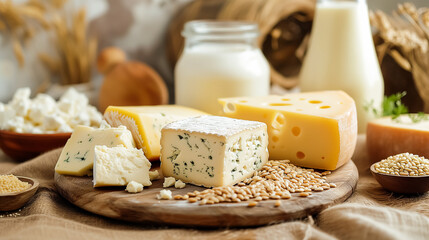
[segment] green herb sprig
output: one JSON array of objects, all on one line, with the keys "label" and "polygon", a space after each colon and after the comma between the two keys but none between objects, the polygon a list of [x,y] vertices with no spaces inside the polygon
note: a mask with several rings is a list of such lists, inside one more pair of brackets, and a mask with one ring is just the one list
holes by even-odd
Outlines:
[{"label": "green herb sprig", "polygon": [[[405,90],[404,92],[393,94],[389,96],[384,96],[383,101],[381,105],[381,109],[374,107],[374,102],[373,100],[364,106],[364,109],[373,113],[376,117],[391,116],[392,119],[398,121],[400,116],[408,113],[408,108],[403,104],[401,100],[406,94]],[[422,112],[415,114],[408,114],[408,118],[409,117],[413,123],[417,123],[421,121],[429,119],[427,115]]]}]

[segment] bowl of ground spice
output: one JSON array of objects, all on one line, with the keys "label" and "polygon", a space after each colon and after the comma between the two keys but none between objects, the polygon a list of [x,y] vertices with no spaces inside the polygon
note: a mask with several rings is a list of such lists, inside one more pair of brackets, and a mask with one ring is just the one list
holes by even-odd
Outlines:
[{"label": "bowl of ground spice", "polygon": [[36,192],[40,183],[36,180],[28,177],[17,176],[11,175],[0,175],[0,211],[11,211],[20,208],[26,204]]},{"label": "bowl of ground spice", "polygon": [[387,158],[381,161],[374,163],[370,168],[372,174],[382,187],[392,192],[404,194],[422,194],[429,191],[429,160],[423,157],[409,153],[401,153]]}]

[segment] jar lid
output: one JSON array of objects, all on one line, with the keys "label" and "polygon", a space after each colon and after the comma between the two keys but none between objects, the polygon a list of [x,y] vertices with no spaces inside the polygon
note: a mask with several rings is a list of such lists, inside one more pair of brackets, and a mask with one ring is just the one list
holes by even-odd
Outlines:
[{"label": "jar lid", "polygon": [[194,21],[190,21],[186,23],[182,32],[182,36],[187,37],[192,37],[216,39],[232,39],[251,38],[255,38],[259,36],[259,31],[257,23],[240,21],[227,21],[205,20],[196,20]]}]

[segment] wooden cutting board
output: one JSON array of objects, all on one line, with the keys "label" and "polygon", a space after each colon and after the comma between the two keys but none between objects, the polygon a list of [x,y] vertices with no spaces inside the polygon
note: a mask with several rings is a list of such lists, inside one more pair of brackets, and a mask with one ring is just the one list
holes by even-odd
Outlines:
[{"label": "wooden cutting board", "polygon": [[[92,188],[92,177],[80,177],[60,175],[55,172],[55,183],[60,194],[74,205],[93,213],[112,218],[135,222],[141,222],[150,221],[160,223],[194,226],[257,226],[314,215],[331,205],[343,202],[354,192],[358,179],[358,172],[354,162],[350,161],[327,177],[329,182],[335,183],[338,187],[322,192],[314,192],[308,197],[304,198],[292,193],[292,198],[283,200],[280,207],[274,206],[276,200],[261,201],[256,207],[248,208],[248,202],[215,204],[211,205],[198,205],[198,203],[189,203],[184,200],[158,200],[156,196],[162,188],[163,179],[154,181],[152,186],[144,189],[141,193],[134,194],[126,193],[123,187]],[[194,190],[202,190],[206,188],[188,185],[183,189],[168,188],[173,192],[173,196],[179,194],[183,195]]]}]

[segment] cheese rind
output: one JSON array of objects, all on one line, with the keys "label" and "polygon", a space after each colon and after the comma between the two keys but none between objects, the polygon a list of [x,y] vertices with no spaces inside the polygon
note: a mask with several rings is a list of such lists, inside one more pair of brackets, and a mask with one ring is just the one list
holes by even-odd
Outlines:
[{"label": "cheese rind", "polygon": [[241,181],[246,178],[250,177],[253,173],[261,168],[268,161],[268,153],[267,149],[268,141],[268,137],[265,124],[260,122],[242,120],[213,116],[203,116],[177,121],[169,124],[162,129],[161,147],[161,169],[164,176],[170,176],[188,183],[210,187],[232,185]]},{"label": "cheese rind", "polygon": [[288,159],[294,164],[298,166],[330,170],[335,170],[349,160],[353,154],[357,139],[357,120],[355,103],[353,99],[342,91],[324,91],[320,92],[293,93],[281,96],[274,95],[259,97],[243,97],[218,99],[223,106],[223,115],[228,117],[265,122],[268,126],[269,144],[268,148],[271,159],[277,160]]},{"label": "cheese rind", "polygon": [[149,171],[151,164],[143,154],[142,150],[134,148],[126,148],[122,146],[115,147],[99,146],[95,146],[95,153],[94,172],[93,179],[94,187],[107,186],[124,186],[133,181],[137,182],[145,186],[149,186],[152,184],[149,176]]},{"label": "cheese rind", "polygon": [[206,113],[193,109],[175,105],[165,105],[163,106],[127,106],[123,107],[115,106],[109,106],[104,113],[104,117],[107,121],[107,122],[113,126],[125,125],[132,133],[138,148],[142,148],[146,157],[150,160],[158,160],[160,153],[160,141],[161,129],[167,124],[174,121],[197,116],[206,115]]},{"label": "cheese rind", "polygon": [[55,171],[60,174],[63,174],[79,176],[87,175],[89,171],[93,168],[94,158],[94,147],[97,145],[105,145],[110,147],[122,145],[128,148],[134,148],[134,141],[130,132],[124,126],[116,128],[104,128],[96,129],[85,126],[77,126],[63,149],[55,167]]},{"label": "cheese rind", "polygon": [[415,124],[408,115],[402,115],[396,119],[392,119],[391,117],[384,117],[372,120],[373,121],[368,122],[367,128],[366,139],[368,154],[372,162],[376,162],[387,158],[387,157],[406,152],[429,158],[429,149],[427,146],[429,142],[429,120],[423,120]]}]

